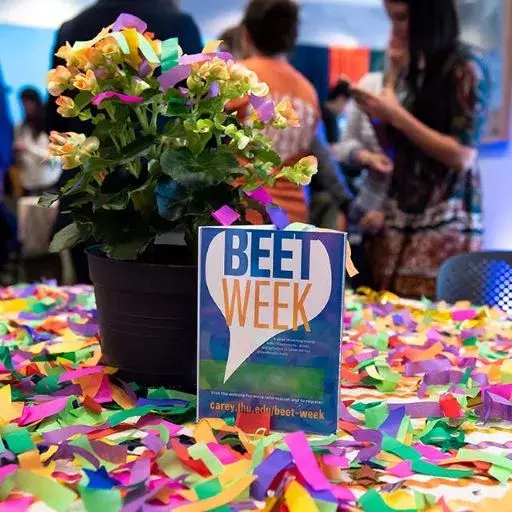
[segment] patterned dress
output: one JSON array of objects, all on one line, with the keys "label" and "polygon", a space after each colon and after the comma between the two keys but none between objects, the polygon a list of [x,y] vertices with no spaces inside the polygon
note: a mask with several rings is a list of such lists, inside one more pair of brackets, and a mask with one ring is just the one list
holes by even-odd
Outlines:
[{"label": "patterned dress", "polygon": [[[444,261],[460,253],[481,250],[483,237],[481,182],[477,164],[465,172],[457,172],[425,154],[410,142],[404,134],[388,129],[388,141],[395,153],[395,170],[384,207],[386,217],[385,228],[381,234],[373,239],[369,247],[369,254],[378,288],[385,289],[406,297],[434,297],[438,272]],[[487,112],[490,88],[490,78],[482,59],[467,47],[462,45],[447,58],[441,75],[429,77],[425,74],[418,95],[424,94],[421,103],[403,84],[397,93],[404,106],[429,127],[453,137],[465,146],[474,147],[478,145]],[[413,105],[423,105],[421,112]]]}]

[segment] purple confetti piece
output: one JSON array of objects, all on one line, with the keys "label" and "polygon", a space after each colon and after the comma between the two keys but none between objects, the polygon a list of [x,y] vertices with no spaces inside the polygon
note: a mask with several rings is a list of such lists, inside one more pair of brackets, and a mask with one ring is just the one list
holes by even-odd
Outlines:
[{"label": "purple confetti piece", "polygon": [[162,91],[166,92],[170,89],[175,87],[178,83],[186,79],[190,75],[191,69],[189,65],[179,65],[169,70],[161,75],[158,79]]},{"label": "purple confetti piece", "polygon": [[405,415],[405,407],[400,407],[390,412],[387,419],[384,422],[379,428],[381,432],[385,433],[394,438],[396,437],[402,421]]},{"label": "purple confetti piece", "polygon": [[90,442],[94,452],[101,459],[116,464],[125,464],[128,452],[127,447],[123,445],[111,445],[98,440],[91,440]]},{"label": "purple confetti piece", "polygon": [[64,427],[64,428],[48,432],[44,432],[42,435],[45,442],[49,444],[59,444],[64,441],[67,441],[69,438],[79,434],[87,434],[100,429],[104,426],[92,427],[81,425],[76,425],[74,426]]},{"label": "purple confetti piece", "polygon": [[227,205],[222,206],[222,207],[211,214],[213,218],[223,226],[229,226],[233,224],[240,219],[240,215],[237,212]]},{"label": "purple confetti piece", "polygon": [[251,105],[257,113],[260,120],[266,123],[270,122],[274,116],[275,110],[275,105],[273,101],[268,99],[251,95],[249,100]]},{"label": "purple confetti piece", "polygon": [[275,225],[278,230],[282,230],[286,228],[290,223],[287,214],[280,208],[276,206],[266,206],[266,210],[270,218],[273,225]]},{"label": "purple confetti piece", "polygon": [[251,484],[251,496],[255,499],[262,501],[265,499],[268,491],[277,475],[286,469],[292,464],[293,460],[291,453],[283,450],[275,449],[271,455],[264,460],[255,468],[254,473],[258,478]]},{"label": "purple confetti piece", "polygon": [[118,32],[123,29],[134,28],[140,33],[144,33],[147,29],[147,23],[142,20],[136,16],[128,13],[123,13],[118,16],[112,27],[112,32]]},{"label": "purple confetti piece", "polygon": [[150,474],[151,464],[149,458],[145,457],[139,457],[135,462],[132,467],[129,481],[131,485],[136,485],[146,481],[150,479]]},{"label": "purple confetti piece", "polygon": [[79,324],[81,323],[68,322],[68,325],[73,332],[80,335],[87,337],[92,337],[96,336],[99,332],[99,328],[97,324],[93,323]]},{"label": "purple confetti piece", "polygon": [[376,430],[367,429],[369,430],[357,430],[352,433],[352,437],[359,442],[369,442],[373,444],[373,446],[366,448],[362,448],[359,452],[357,459],[359,461],[367,461],[377,456],[381,452],[383,435],[382,433]]},{"label": "purple confetti piece", "polygon": [[138,75],[144,78],[146,77],[151,73],[153,68],[152,67],[150,63],[145,58],[140,65],[138,69]]},{"label": "purple confetti piece", "polygon": [[220,86],[217,82],[213,82],[210,86],[208,93],[207,92],[206,98],[214,98],[219,96],[220,94]]},{"label": "purple confetti piece", "polygon": [[198,54],[185,54],[181,56],[179,60],[179,64],[185,66],[189,66],[193,64],[203,63],[208,61],[212,59],[212,54],[206,54],[200,53]]}]

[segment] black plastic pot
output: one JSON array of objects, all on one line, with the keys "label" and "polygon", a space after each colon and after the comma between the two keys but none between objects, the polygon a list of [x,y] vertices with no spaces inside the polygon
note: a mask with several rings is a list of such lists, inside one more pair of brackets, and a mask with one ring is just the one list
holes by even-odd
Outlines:
[{"label": "black plastic pot", "polygon": [[[162,385],[188,392],[196,392],[197,316],[197,267],[191,265],[117,261],[109,259],[97,248],[87,250],[90,274],[94,287],[97,305],[102,349],[105,364],[119,368],[119,376],[126,380],[131,380],[144,385]],[[165,252],[172,257],[159,257],[160,261],[179,262],[185,259],[185,249],[181,247],[166,248]]]}]

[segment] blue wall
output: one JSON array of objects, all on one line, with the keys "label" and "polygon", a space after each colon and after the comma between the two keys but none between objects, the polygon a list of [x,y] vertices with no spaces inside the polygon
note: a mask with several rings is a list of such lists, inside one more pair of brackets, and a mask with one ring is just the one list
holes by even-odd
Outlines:
[{"label": "blue wall", "polygon": [[12,117],[17,124],[21,118],[21,108],[18,98],[20,89],[28,85],[37,87],[45,95],[45,79],[50,63],[50,54],[54,43],[55,31],[51,29],[46,29],[0,24],[0,65],[5,83],[10,90],[9,101]]}]

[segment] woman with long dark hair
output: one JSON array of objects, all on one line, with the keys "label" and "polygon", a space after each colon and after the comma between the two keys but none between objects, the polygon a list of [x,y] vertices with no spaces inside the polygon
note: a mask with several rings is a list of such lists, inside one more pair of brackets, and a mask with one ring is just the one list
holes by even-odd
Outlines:
[{"label": "woman with long dark hair", "polygon": [[39,194],[48,189],[58,181],[60,174],[59,167],[48,161],[48,136],[45,130],[45,107],[39,93],[36,89],[28,87],[22,91],[20,96],[24,112],[24,118],[22,123],[16,127],[14,145],[16,160],[21,172],[21,182],[27,194],[31,195]]},{"label": "woman with long dark hair", "polygon": [[400,73],[388,73],[384,90],[379,96],[357,88],[353,97],[376,125],[380,123],[380,142],[394,158],[394,172],[384,208],[386,218],[383,232],[372,241],[369,253],[378,287],[409,297],[434,296],[436,279],[440,267],[445,260],[459,253],[478,250],[482,247],[483,229],[481,203],[481,186],[477,163],[477,148],[487,112],[490,78],[480,57],[470,48],[460,42],[459,20],[454,0],[385,0],[384,4],[393,26],[391,47],[407,49],[410,64]]}]

